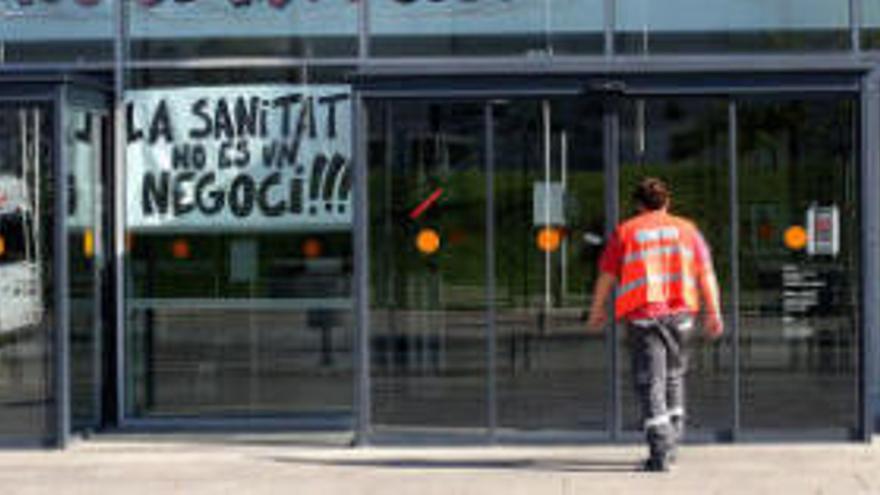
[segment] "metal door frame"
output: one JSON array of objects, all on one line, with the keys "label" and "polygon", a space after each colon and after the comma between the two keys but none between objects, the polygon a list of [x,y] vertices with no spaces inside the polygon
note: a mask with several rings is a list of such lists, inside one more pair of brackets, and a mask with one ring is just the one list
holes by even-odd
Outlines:
[{"label": "metal door frame", "polygon": [[[370,370],[369,215],[367,102],[418,100],[482,101],[485,105],[486,172],[491,176],[494,159],[491,102],[495,98],[598,97],[609,103],[621,98],[677,96],[719,96],[728,100],[728,114],[731,220],[739,219],[737,168],[737,97],[764,95],[844,95],[856,101],[856,124],[862,140],[854,148],[861,180],[860,217],[862,235],[859,260],[862,273],[859,318],[860,345],[858,375],[859,417],[848,438],[869,442],[873,431],[875,401],[880,392],[876,377],[878,352],[876,331],[880,331],[880,311],[874,303],[880,295],[880,207],[869,200],[880,177],[880,144],[875,136],[880,134],[880,70],[867,74],[865,68],[857,65],[828,72],[806,71],[759,73],[728,71],[691,74],[655,73],[524,75],[475,77],[471,74],[412,74],[412,69],[398,68],[360,73],[354,88],[355,117],[352,128],[355,144],[355,292],[357,332],[356,444],[383,443],[372,431],[372,404]],[[733,375],[730,431],[716,431],[714,441],[725,440],[789,438],[785,431],[743,434],[740,420],[741,360],[739,345],[739,274],[736,270],[739,253],[737,224],[731,223],[732,317],[727,321],[732,341]],[[620,115],[619,104],[607,104],[603,119],[604,133],[606,225],[613,226],[618,220],[620,160],[619,153]],[[639,441],[640,435],[621,430],[620,361],[616,329],[605,335],[614,345],[606,344],[612,369],[609,380],[610,408],[606,438],[612,441]],[[488,372],[489,417],[486,422],[488,442],[498,442],[493,365]],[[493,252],[495,226],[489,210],[495,196],[487,185],[487,252]],[[494,338],[494,307],[489,299],[487,336]],[[799,439],[828,438],[825,433],[806,430],[795,435]],[[494,255],[487,256],[487,277],[494,277]],[[496,279],[487,279],[488,298],[492,296]],[[554,440],[572,442],[570,434]]]},{"label": "metal door frame", "polygon": [[[94,391],[95,422],[94,427],[99,428],[105,424],[105,408],[107,385],[107,367],[112,369],[113,353],[105,354],[105,349],[113,349],[104,343],[110,333],[109,316],[112,304],[104,304],[110,302],[105,296],[109,291],[107,273],[110,265],[108,257],[110,242],[111,225],[108,221],[111,211],[109,199],[115,194],[105,181],[105,172],[112,168],[112,147],[104,128],[111,125],[112,111],[110,94],[107,88],[94,82],[89,88],[81,85],[64,85],[60,87],[62,105],[59,110],[59,117],[62,123],[66,122],[69,111],[76,110],[87,112],[91,115],[97,115],[103,120],[102,125],[92,131],[101,135],[100,161],[95,172],[96,189],[94,193],[101,207],[95,211],[97,225],[94,234],[95,265],[93,269],[95,276],[95,342],[92,356],[95,376]],[[68,430],[73,432],[72,411],[68,413],[69,421]],[[68,399],[68,408],[72,408],[72,392]],[[72,164],[64,162],[65,170],[71,170]],[[66,150],[67,142],[61,142],[61,150]],[[68,160],[68,154],[64,152],[64,161]],[[68,352],[69,358],[73,359],[72,353]]]},{"label": "metal door frame", "polygon": [[44,105],[49,111],[52,119],[52,171],[55,185],[51,214],[56,219],[52,234],[52,300],[54,324],[50,330],[52,334],[47,341],[51,355],[48,361],[52,395],[48,408],[50,419],[44,439],[24,442],[3,442],[3,446],[49,446],[64,449],[71,441],[71,425],[70,362],[69,253],[67,223],[68,190],[65,180],[61,180],[70,169],[65,144],[65,114],[71,106],[96,108],[103,106],[104,111],[108,110],[104,96],[107,90],[100,82],[91,79],[46,73],[25,75],[11,74],[0,74],[0,103]]}]

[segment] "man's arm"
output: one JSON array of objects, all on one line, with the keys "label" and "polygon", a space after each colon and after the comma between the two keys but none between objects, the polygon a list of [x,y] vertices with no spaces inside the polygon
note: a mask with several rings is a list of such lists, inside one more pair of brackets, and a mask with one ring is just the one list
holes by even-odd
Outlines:
[{"label": "man's arm", "polygon": [[703,300],[705,315],[704,325],[711,338],[717,338],[723,333],[724,327],[723,320],[721,316],[718,284],[714,272],[711,267],[700,272],[699,281],[699,285],[701,296]]},{"label": "man's arm", "polygon": [[621,246],[618,233],[616,231],[610,238],[601,255],[598,265],[599,276],[594,286],[593,296],[588,323],[588,331],[596,333],[600,332],[607,322],[608,318],[606,307],[613,291],[617,278],[616,274],[619,273],[621,261]]},{"label": "man's arm", "polygon": [[593,297],[588,324],[588,330],[599,332],[607,322],[608,318],[607,311],[607,303],[612,293],[616,280],[615,275],[601,271],[599,277],[596,282],[593,293]]},{"label": "man's arm", "polygon": [[710,252],[704,238],[700,235],[697,240],[697,254],[699,257],[699,262],[700,270],[698,278],[698,285],[703,304],[704,312],[704,326],[710,337],[714,339],[718,337],[723,333],[724,327],[723,320],[721,316],[720,293],[714,269]]}]

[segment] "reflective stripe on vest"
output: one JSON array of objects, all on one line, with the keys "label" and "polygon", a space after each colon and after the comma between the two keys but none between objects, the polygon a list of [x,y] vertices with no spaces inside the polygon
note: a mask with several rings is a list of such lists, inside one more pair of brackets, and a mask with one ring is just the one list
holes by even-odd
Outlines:
[{"label": "reflective stripe on vest", "polygon": [[679,273],[673,274],[653,275],[634,280],[624,285],[619,288],[619,297],[623,297],[628,293],[638,289],[648,284],[669,284],[683,281],[685,285],[696,286],[696,281],[695,277],[685,276]]},{"label": "reflective stripe on vest", "polygon": [[651,256],[660,255],[668,256],[680,253],[685,259],[691,259],[694,255],[693,251],[683,246],[674,245],[672,246],[666,246],[656,247],[630,253],[623,258],[623,263],[627,264],[635,261],[639,261]]},{"label": "reflective stripe on vest", "polygon": [[679,228],[670,226],[671,227],[664,227],[652,229],[644,229],[637,232],[635,237],[637,242],[642,244],[650,242],[656,242],[666,240],[678,240],[680,236]]}]

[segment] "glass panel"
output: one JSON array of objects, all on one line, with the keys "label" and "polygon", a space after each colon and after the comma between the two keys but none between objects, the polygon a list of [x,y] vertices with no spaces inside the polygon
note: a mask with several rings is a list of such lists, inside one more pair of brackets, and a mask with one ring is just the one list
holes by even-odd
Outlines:
[{"label": "glass panel", "polygon": [[862,12],[863,17],[862,28],[862,40],[863,48],[872,49],[876,49],[880,48],[880,3],[875,0],[862,0]]},{"label": "glass panel", "polygon": [[308,58],[357,56],[358,3],[351,1],[314,1],[270,0],[259,2],[231,0],[192,0],[188,1],[154,0],[130,0],[131,58],[136,59],[172,59],[210,57],[298,57]]},{"label": "glass panel", "polygon": [[855,100],[750,100],[738,104],[741,257],[742,426],[747,429],[770,428],[778,429],[848,428],[857,426],[857,388],[859,345],[859,225],[854,122],[857,106]]},{"label": "glass panel", "polygon": [[54,333],[53,262],[54,201],[53,146],[54,124],[47,106],[0,104],[0,301],[0,434],[0,443],[47,441],[54,436],[55,430],[52,424],[55,409],[52,373],[52,338]]},{"label": "glass panel", "polygon": [[70,0],[66,1],[48,0],[9,0],[0,2],[0,63],[57,62],[76,62],[109,61],[113,59],[113,43],[114,29],[113,2],[109,0]]},{"label": "glass panel", "polygon": [[597,101],[579,99],[551,101],[519,101],[495,104],[495,159],[497,288],[497,375],[500,427],[528,429],[605,430],[608,398],[608,363],[604,338],[588,336],[583,316],[597,273],[597,260],[604,233],[604,203],[602,107]]},{"label": "glass panel", "polygon": [[[691,219],[698,227],[709,245],[722,294],[722,309],[725,314],[730,310],[730,225],[728,106],[726,100],[703,98],[629,100],[623,104],[621,114],[621,215],[625,218],[635,213],[631,193],[640,180],[648,175],[666,180],[672,194],[671,212]],[[687,426],[691,432],[711,433],[729,429],[732,424],[732,364],[729,338],[709,344],[703,341],[702,328],[698,327],[698,334],[691,344],[687,388]],[[641,430],[640,413],[633,391],[630,362],[627,356],[621,362],[624,428]]]},{"label": "glass panel", "polygon": [[[316,78],[309,84],[298,84],[306,76],[289,71],[145,72],[133,78],[142,88],[128,91],[127,207],[126,332],[126,414],[135,417],[181,416],[194,417],[290,417],[319,412],[322,418],[347,422],[352,408],[352,369],[351,112],[350,87]],[[217,80],[245,82],[249,84],[216,86]]]},{"label": "glass panel", "polygon": [[373,423],[380,426],[463,427],[481,428],[487,426],[486,285],[484,110],[483,104],[410,102],[371,106],[369,167],[372,321],[371,326]]},{"label": "glass panel", "polygon": [[100,280],[103,258],[101,221],[103,209],[101,198],[101,169],[104,158],[104,137],[106,117],[101,113],[70,107],[65,124],[66,148],[70,170],[68,177],[68,210],[69,262],[71,401],[72,424],[74,429],[94,428],[100,424],[101,404],[102,343],[101,336],[102,321]]},{"label": "glass panel", "polygon": [[618,51],[631,54],[674,53],[781,51],[817,51],[844,50],[850,47],[849,18],[849,4],[845,1],[810,0],[668,0],[661,2],[651,0],[618,0],[616,47]]},{"label": "glass panel", "polygon": [[604,0],[549,0],[514,2],[498,0],[393,0],[370,3],[371,56],[441,56],[540,55],[583,53],[601,53],[604,49]]}]

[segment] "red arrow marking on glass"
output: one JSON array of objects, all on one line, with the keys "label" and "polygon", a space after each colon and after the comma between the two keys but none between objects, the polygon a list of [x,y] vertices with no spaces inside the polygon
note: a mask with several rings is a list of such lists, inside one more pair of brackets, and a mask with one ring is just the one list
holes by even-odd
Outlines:
[{"label": "red arrow marking on glass", "polygon": [[409,217],[414,220],[420,216],[439,199],[443,192],[443,188],[438,188],[426,199],[410,212]]}]

